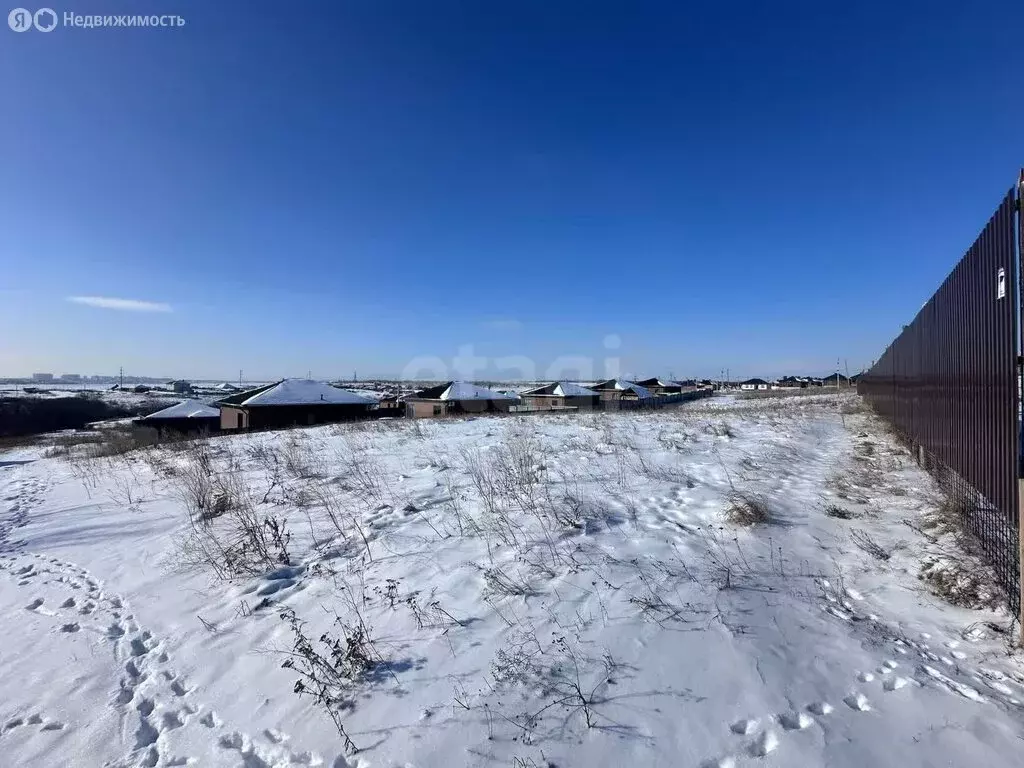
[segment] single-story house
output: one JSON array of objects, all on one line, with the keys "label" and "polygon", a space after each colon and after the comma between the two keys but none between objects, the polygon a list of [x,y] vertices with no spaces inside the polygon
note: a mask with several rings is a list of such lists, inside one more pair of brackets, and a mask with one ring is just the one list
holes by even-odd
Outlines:
[{"label": "single-story house", "polygon": [[379,402],[379,408],[389,410],[398,410],[400,405],[397,394],[392,392],[385,392],[381,394]]},{"label": "single-story house", "polygon": [[758,378],[752,378],[740,383],[740,389],[744,391],[763,390],[768,390],[771,385],[765,380]]},{"label": "single-story house", "polygon": [[148,415],[132,422],[139,426],[154,428],[163,433],[175,432],[180,433],[191,433],[209,431],[216,431],[220,429],[220,411],[215,407],[196,400],[185,400]]},{"label": "single-story house", "polygon": [[664,381],[657,378],[650,378],[643,380],[639,380],[634,383],[645,388],[655,395],[668,394],[677,394],[682,392],[683,386],[680,382],[670,381]]},{"label": "single-story house", "polygon": [[228,382],[223,382],[213,387],[216,390],[226,392],[238,392],[240,388]]},{"label": "single-story house", "polygon": [[848,387],[851,383],[850,379],[837,372],[825,377],[821,381],[821,386],[830,387],[836,388],[837,384],[842,387]]},{"label": "single-story house", "polygon": [[337,388],[325,382],[301,379],[286,379],[240,393],[219,400],[221,428],[225,430],[244,429],[277,428],[298,425],[310,425],[364,418],[377,406],[375,401],[362,395]]},{"label": "single-story house", "polygon": [[406,415],[411,418],[420,418],[469,413],[494,412],[508,412],[512,406],[519,402],[519,398],[513,395],[499,392],[467,382],[452,381],[421,390],[405,398]]},{"label": "single-story house", "polygon": [[567,382],[553,382],[548,384],[521,392],[520,397],[523,405],[544,408],[574,407],[578,409],[591,409],[595,407],[601,398],[599,393],[575,383]]},{"label": "single-story house", "polygon": [[603,401],[648,399],[654,397],[652,392],[639,384],[615,379],[611,379],[590,386],[589,389],[597,392]]},{"label": "single-story house", "polygon": [[168,382],[168,385],[174,393],[185,394],[191,392],[192,386],[190,382],[186,380],[175,380]]}]

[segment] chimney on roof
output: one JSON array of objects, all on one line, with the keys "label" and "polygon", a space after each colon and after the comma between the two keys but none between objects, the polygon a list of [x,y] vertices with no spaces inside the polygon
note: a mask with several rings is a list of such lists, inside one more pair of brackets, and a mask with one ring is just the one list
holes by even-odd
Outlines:
[{"label": "chimney on roof", "polygon": [[324,396],[321,392],[320,397],[321,398],[319,399],[324,400]]}]

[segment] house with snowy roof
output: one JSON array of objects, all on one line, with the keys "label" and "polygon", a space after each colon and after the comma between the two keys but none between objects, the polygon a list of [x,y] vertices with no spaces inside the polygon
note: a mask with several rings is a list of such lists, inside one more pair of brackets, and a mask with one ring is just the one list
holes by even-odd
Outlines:
[{"label": "house with snowy roof", "polygon": [[193,399],[187,399],[169,407],[164,408],[134,421],[135,425],[157,429],[161,433],[192,433],[208,431],[217,431],[220,427],[220,412],[218,408]]},{"label": "house with snowy roof", "polygon": [[667,380],[661,380],[656,377],[643,380],[639,380],[634,383],[648,390],[655,395],[670,394],[677,394],[683,391],[683,385],[679,382]]},{"label": "house with snowy roof", "polygon": [[225,430],[278,428],[300,425],[311,425],[366,418],[377,406],[376,400],[360,394],[337,388],[325,382],[303,379],[286,379],[220,399],[216,404],[220,410],[220,427]]},{"label": "house with snowy roof", "polygon": [[600,395],[593,390],[571,382],[560,381],[547,384],[520,392],[521,401],[523,405],[544,409],[555,409],[568,407],[579,409],[592,409],[597,406],[600,400]]},{"label": "house with snowy roof", "polygon": [[509,412],[510,408],[519,402],[519,398],[515,395],[500,392],[464,381],[450,381],[443,384],[423,389],[405,398],[407,417],[420,418],[489,412]]},{"label": "house with snowy roof", "polygon": [[593,385],[589,387],[600,395],[602,401],[639,400],[653,398],[654,394],[649,390],[637,383],[615,379],[611,379]]}]

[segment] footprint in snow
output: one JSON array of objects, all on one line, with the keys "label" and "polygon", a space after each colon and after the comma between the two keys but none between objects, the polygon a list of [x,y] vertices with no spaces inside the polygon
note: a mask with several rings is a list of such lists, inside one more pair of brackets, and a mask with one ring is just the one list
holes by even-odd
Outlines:
[{"label": "footprint in snow", "polygon": [[199,722],[206,727],[211,729],[219,726],[223,723],[214,711],[210,711],[200,717]]},{"label": "footprint in snow", "polygon": [[857,711],[869,711],[871,707],[867,697],[859,693],[846,696],[843,701],[851,709]]},{"label": "footprint in snow", "polygon": [[289,736],[285,733],[276,729],[264,729],[264,736],[270,741],[275,744],[279,744],[289,739]]},{"label": "footprint in snow", "polygon": [[778,737],[773,730],[765,730],[749,745],[748,750],[752,756],[761,757],[766,756],[775,750],[779,744]]},{"label": "footprint in snow", "polygon": [[833,712],[834,709],[832,705],[827,702],[816,702],[808,705],[807,709],[812,713],[819,716],[826,716]]},{"label": "footprint in snow", "polygon": [[788,712],[779,715],[778,719],[780,723],[785,730],[803,730],[814,724],[814,720],[810,716],[803,712]]},{"label": "footprint in snow", "polygon": [[759,720],[755,718],[750,719],[742,719],[733,723],[730,727],[733,732],[742,735],[750,735],[756,730],[759,724]]},{"label": "footprint in snow", "polygon": [[908,685],[911,682],[906,678],[899,676],[895,676],[885,680],[883,684],[883,688],[886,692],[890,692],[898,690]]}]

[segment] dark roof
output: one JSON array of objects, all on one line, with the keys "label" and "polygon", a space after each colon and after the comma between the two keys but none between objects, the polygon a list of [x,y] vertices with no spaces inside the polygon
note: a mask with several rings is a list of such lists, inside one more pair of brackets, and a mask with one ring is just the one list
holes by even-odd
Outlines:
[{"label": "dark roof", "polygon": [[637,380],[633,382],[637,384],[646,388],[653,387],[659,387],[666,386],[666,383],[655,377],[643,380]]},{"label": "dark roof", "polygon": [[741,382],[741,384],[758,384],[756,385],[764,384],[766,385],[770,383],[760,378],[752,378]]},{"label": "dark roof", "polygon": [[237,405],[241,404],[246,400],[255,395],[270,389],[284,380],[280,380],[259,387],[234,394],[219,400],[214,404],[221,405]]}]

